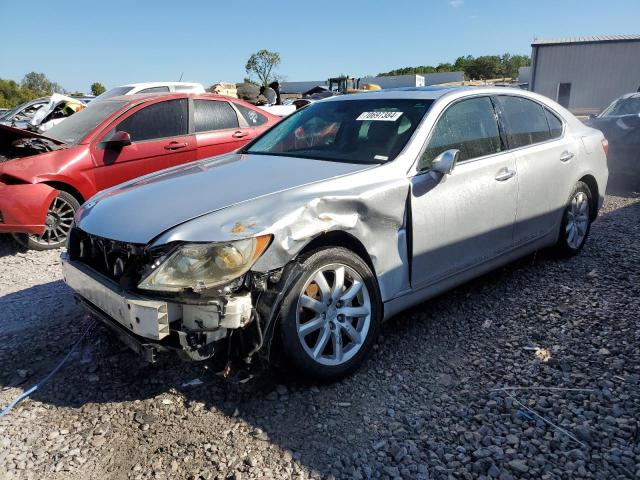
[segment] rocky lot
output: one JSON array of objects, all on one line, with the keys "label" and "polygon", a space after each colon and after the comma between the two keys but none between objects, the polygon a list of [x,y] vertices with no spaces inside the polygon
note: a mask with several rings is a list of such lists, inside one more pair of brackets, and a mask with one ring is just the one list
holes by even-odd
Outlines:
[{"label": "rocky lot", "polygon": [[[285,374],[256,381],[239,393],[224,384],[208,364],[187,364],[170,357],[153,366],[144,365],[101,326],[90,332],[58,374],[5,417],[0,418],[0,479],[94,479],[401,478],[411,479],[468,478],[640,478],[640,196],[621,197],[609,196],[581,256],[563,261],[539,253],[472,282],[397,317],[386,324],[374,355],[356,375],[336,384],[320,386],[300,385]],[[61,281],[57,252],[23,252],[8,237],[0,238],[0,408],[45,376],[65,355],[89,325]]]}]

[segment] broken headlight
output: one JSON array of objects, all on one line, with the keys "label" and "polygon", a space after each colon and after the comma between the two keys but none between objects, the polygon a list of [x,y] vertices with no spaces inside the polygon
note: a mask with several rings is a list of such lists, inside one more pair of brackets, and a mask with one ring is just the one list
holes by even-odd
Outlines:
[{"label": "broken headlight", "polygon": [[246,273],[267,247],[271,239],[270,234],[258,237],[223,243],[197,244],[186,244],[181,246],[163,261],[152,266],[152,271],[139,283],[138,288],[148,290],[176,292],[191,288],[197,292],[226,284]]}]

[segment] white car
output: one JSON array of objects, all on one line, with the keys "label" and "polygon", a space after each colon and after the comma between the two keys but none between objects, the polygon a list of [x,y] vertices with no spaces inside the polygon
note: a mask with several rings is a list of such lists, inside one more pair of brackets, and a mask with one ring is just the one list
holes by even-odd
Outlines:
[{"label": "white car", "polygon": [[92,101],[95,102],[109,98],[122,95],[131,95],[141,93],[179,92],[200,94],[205,92],[203,85],[199,83],[185,82],[146,82],[142,83],[134,83],[112,88],[98,96]]}]

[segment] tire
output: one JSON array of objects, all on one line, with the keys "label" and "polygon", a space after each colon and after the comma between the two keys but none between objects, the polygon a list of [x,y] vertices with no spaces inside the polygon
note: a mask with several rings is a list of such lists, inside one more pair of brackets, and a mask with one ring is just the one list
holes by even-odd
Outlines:
[{"label": "tire", "polygon": [[[336,381],[354,372],[371,353],[375,341],[378,335],[382,318],[382,305],[376,279],[366,262],[350,250],[338,246],[314,251],[298,260],[300,268],[291,269],[288,274],[297,276],[291,283],[285,280],[282,284],[292,284],[285,296],[279,314],[279,337],[282,353],[287,361],[286,367],[291,366],[304,378],[323,382]],[[336,279],[343,277],[341,289],[336,289]]]},{"label": "tire", "polygon": [[71,228],[73,218],[80,205],[74,196],[64,191],[59,191],[49,208],[46,221],[47,226],[42,235],[28,234],[13,234],[14,238],[22,245],[27,248],[40,251],[56,249],[64,246]]},{"label": "tire", "polygon": [[563,214],[558,240],[554,248],[555,252],[562,257],[569,257],[577,255],[582,249],[586,241],[590,231],[591,221],[591,214],[593,207],[593,200],[591,191],[586,183],[579,181],[575,186],[569,198]]}]

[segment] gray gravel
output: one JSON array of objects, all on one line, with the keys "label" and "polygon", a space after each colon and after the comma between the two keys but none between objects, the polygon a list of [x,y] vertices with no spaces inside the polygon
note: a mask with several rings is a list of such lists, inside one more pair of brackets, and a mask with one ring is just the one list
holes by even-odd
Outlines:
[{"label": "gray gravel", "polygon": [[[538,253],[409,311],[386,324],[372,359],[353,377],[329,386],[303,386],[287,378],[263,379],[239,394],[226,387],[206,364],[188,364],[169,357],[156,366],[144,366],[101,327],[95,329],[57,376],[0,422],[0,479],[232,478],[411,478],[640,478],[640,197],[609,197],[582,255],[572,260],[558,260]],[[63,357],[88,324],[61,281],[56,252],[20,252],[8,237],[0,237],[0,407],[40,379]],[[197,378],[202,384],[184,385]]]}]

